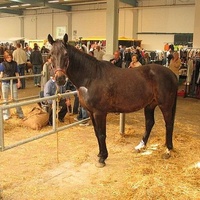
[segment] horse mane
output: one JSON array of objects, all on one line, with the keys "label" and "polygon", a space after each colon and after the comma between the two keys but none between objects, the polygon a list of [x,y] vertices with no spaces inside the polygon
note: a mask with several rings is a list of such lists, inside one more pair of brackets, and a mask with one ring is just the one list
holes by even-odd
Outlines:
[{"label": "horse mane", "polygon": [[68,44],[67,47],[67,49],[70,49],[70,53],[72,57],[74,57],[78,60],[82,61],[86,61],[87,62],[89,60],[93,62],[98,61],[97,59],[96,61],[96,58],[90,55],[85,52],[81,51],[75,47],[71,45]]},{"label": "horse mane", "polygon": [[70,64],[77,68],[77,71],[84,73],[84,75],[88,75],[91,79],[94,78],[100,77],[102,73],[101,72],[103,68],[108,64],[105,64],[110,62],[100,61],[98,60],[94,57],[86,53],[81,51],[75,47],[69,44],[67,44],[66,47],[68,55],[70,58]]}]

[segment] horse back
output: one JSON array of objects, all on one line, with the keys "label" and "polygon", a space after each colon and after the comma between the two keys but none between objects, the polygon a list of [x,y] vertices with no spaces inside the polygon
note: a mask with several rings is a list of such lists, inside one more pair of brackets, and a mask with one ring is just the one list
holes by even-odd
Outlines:
[{"label": "horse back", "polygon": [[139,110],[152,103],[153,102],[158,105],[160,104],[164,104],[166,100],[173,97],[176,95],[177,89],[177,83],[176,76],[167,68],[160,65],[152,64],[139,67],[132,69],[124,69],[113,67],[109,64],[104,63],[107,65],[100,67],[100,72],[93,81],[91,81],[86,90],[85,88],[81,88],[79,91],[84,99],[84,103],[90,105],[94,108],[101,110],[106,110],[109,112],[131,112]]}]

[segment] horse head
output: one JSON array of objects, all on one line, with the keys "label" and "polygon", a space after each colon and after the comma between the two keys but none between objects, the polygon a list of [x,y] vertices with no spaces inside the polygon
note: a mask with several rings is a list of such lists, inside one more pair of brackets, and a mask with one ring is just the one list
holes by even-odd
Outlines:
[{"label": "horse head", "polygon": [[56,83],[60,86],[65,84],[66,80],[66,70],[68,66],[68,59],[66,45],[68,41],[68,35],[66,34],[64,35],[63,40],[53,40],[52,36],[49,33],[48,37],[48,41],[52,46],[51,52],[50,50],[52,64],[54,69],[55,79]]}]

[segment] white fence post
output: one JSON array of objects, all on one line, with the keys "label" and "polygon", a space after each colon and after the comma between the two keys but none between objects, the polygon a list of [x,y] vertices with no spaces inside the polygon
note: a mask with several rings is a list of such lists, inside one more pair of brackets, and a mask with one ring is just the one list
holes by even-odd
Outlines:
[{"label": "white fence post", "polygon": [[4,148],[4,136],[3,131],[4,131],[3,116],[3,109],[0,108],[0,148],[2,152]]}]

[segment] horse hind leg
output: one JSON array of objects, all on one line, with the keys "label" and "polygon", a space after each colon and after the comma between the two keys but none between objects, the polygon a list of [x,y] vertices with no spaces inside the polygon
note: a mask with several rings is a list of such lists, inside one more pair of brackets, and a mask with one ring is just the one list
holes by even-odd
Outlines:
[{"label": "horse hind leg", "polygon": [[155,109],[156,105],[152,104],[150,105],[149,105],[144,108],[145,120],[145,132],[143,137],[139,144],[135,147],[135,149],[138,153],[139,152],[146,147],[147,142],[150,135],[150,133],[155,123],[154,114]]},{"label": "horse hind leg", "polygon": [[167,159],[171,156],[171,151],[173,148],[173,140],[172,142],[173,136],[174,122],[175,118],[176,106],[176,98],[175,96],[175,100],[173,105],[172,108],[164,108],[161,106],[160,108],[163,114],[164,119],[165,123],[166,131],[166,140],[165,144],[167,148],[165,152],[162,156],[162,158]]},{"label": "horse hind leg", "polygon": [[174,121],[172,115],[173,114],[169,111],[165,111],[165,113],[163,110],[164,121],[165,119],[166,135],[166,140],[165,145],[167,148],[165,152],[162,156],[162,158],[168,159],[171,155],[171,151],[173,148],[173,144],[172,139],[173,135]]}]

